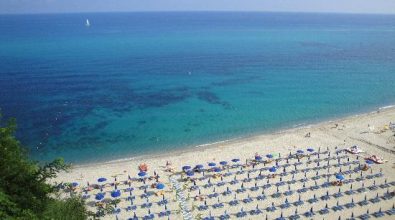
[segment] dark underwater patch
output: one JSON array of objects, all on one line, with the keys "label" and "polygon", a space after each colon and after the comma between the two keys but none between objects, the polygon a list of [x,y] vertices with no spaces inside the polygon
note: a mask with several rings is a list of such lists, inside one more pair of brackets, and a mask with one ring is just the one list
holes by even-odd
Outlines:
[{"label": "dark underwater patch", "polygon": [[231,105],[227,102],[223,101],[214,93],[207,91],[199,91],[201,92],[197,92],[197,94],[196,94],[198,99],[204,101],[208,103],[217,105],[221,105],[226,109],[230,109],[231,107]]},{"label": "dark underwater patch", "polygon": [[143,125],[147,123],[145,120],[140,120],[138,121],[137,122],[138,125]]}]

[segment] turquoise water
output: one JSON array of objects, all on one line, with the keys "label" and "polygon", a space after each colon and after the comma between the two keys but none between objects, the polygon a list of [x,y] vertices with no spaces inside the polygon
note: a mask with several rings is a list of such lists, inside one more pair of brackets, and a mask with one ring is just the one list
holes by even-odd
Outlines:
[{"label": "turquoise water", "polygon": [[[118,13],[39,15],[0,15],[0,106],[5,117],[17,117],[19,124],[18,137],[27,145],[33,158],[44,161],[60,156],[71,162],[90,162],[129,157],[155,152],[171,150],[290,127],[303,123],[309,123],[371,110],[378,107],[395,103],[395,15],[302,14],[291,13]],[[84,26],[86,18],[90,20],[91,27]]]}]

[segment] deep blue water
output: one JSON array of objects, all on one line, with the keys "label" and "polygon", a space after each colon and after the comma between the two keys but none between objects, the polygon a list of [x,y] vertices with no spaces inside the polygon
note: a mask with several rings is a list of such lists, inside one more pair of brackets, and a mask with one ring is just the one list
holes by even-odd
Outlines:
[{"label": "deep blue water", "polygon": [[[161,151],[170,150],[289,127],[302,123],[308,123],[362,112],[395,103],[395,15],[302,14],[298,13],[189,13],[117,13],[38,15],[0,15],[0,107],[5,118],[16,117],[19,125],[18,136],[29,149],[33,158],[45,161],[60,155],[70,162],[94,161],[126,157]],[[91,27],[85,27],[85,19],[90,19]]]}]

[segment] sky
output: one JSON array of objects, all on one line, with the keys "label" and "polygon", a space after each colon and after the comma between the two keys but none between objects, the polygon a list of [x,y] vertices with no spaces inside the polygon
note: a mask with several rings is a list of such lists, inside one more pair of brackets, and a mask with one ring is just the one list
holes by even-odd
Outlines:
[{"label": "sky", "polygon": [[310,12],[348,13],[374,13],[395,14],[395,0],[0,0],[0,14],[17,13],[58,13],[91,12],[137,11],[269,11]]}]

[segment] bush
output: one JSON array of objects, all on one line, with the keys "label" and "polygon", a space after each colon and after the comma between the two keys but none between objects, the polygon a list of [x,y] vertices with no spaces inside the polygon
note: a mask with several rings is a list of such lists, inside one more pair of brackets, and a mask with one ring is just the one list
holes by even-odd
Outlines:
[{"label": "bush", "polygon": [[83,203],[82,199],[79,197],[72,197],[62,200],[54,200],[47,205],[47,209],[44,213],[44,214],[47,219],[66,220],[82,220],[87,218],[85,207],[82,205]]},{"label": "bush", "polygon": [[61,200],[50,197],[58,190],[55,186],[48,183],[48,180],[55,177],[61,171],[66,171],[71,167],[64,163],[63,159],[57,159],[52,162],[42,165],[35,161],[30,160],[27,155],[26,151],[15,137],[16,123],[13,118],[4,124],[0,114],[0,219],[66,219],[59,216],[65,216],[74,217],[69,219],[86,219],[86,212],[83,200],[76,198]]}]

